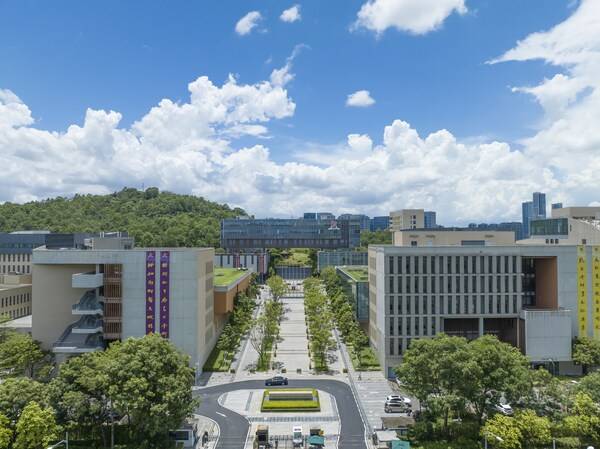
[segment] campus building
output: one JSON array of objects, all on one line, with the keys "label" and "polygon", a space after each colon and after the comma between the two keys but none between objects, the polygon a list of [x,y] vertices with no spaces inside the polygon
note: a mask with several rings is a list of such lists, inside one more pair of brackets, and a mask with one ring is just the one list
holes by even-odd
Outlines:
[{"label": "campus building", "polygon": [[268,274],[270,255],[268,251],[264,250],[250,250],[248,251],[232,251],[224,253],[216,253],[214,257],[214,263],[215,267],[228,268],[242,268],[257,274],[257,278],[260,282],[264,282]]},{"label": "campus building", "polygon": [[388,230],[390,226],[390,217],[389,215],[387,216],[381,216],[373,217],[370,221],[370,231],[374,232],[375,231]]},{"label": "campus building", "polygon": [[474,230],[467,228],[440,228],[436,229],[414,229],[395,231],[393,234],[393,244],[396,246],[409,246],[414,247],[427,246],[431,247],[444,246],[477,246],[500,245],[511,245],[515,243],[515,235],[513,231],[484,231]]},{"label": "campus building", "polygon": [[368,266],[339,266],[335,268],[341,280],[343,288],[347,296],[352,301],[352,305],[355,311],[357,320],[363,328],[368,329],[369,315],[369,295]]},{"label": "campus building", "polygon": [[398,231],[410,229],[432,229],[438,227],[436,219],[436,212],[430,211],[426,211],[422,209],[404,209],[402,210],[390,212],[390,231]]},{"label": "campus building", "polygon": [[355,221],[359,222],[360,229],[361,231],[365,230],[368,231],[370,227],[370,222],[371,220],[369,216],[362,214],[343,214],[338,217],[338,220]]},{"label": "campus building", "polygon": [[[470,339],[486,334],[496,335],[500,340],[515,345],[534,363],[543,364],[553,363],[562,372],[569,372],[575,369],[571,362],[571,347],[573,338],[584,335],[600,335],[600,285],[592,286],[592,280],[600,275],[600,247],[503,245],[499,246],[420,246],[370,246],[368,268],[369,280],[369,338],[386,373],[391,375],[394,367],[401,363],[403,355],[413,339],[431,337],[441,332]],[[578,275],[583,285],[578,290]]]},{"label": "campus building", "polygon": [[32,290],[31,279],[31,275],[0,274],[0,318],[5,318],[11,320],[19,319],[31,314],[31,296]]},{"label": "campus building", "polygon": [[[210,248],[146,248],[124,249],[49,249],[41,247],[33,251],[32,328],[33,338],[40,341],[44,349],[53,350],[58,357],[104,349],[109,342],[152,333],[159,333],[170,340],[181,350],[190,355],[192,365],[198,368],[202,367],[226,320],[225,315],[230,309],[227,304],[215,304],[213,281],[213,266],[214,250]],[[225,302],[229,301],[229,291],[237,281],[237,277],[225,285]]]},{"label": "campus building", "polygon": [[252,249],[283,248],[310,248],[325,249],[352,248],[360,245],[360,223],[354,220],[292,219],[270,219],[226,219],[221,221],[221,246],[229,252]]},{"label": "campus building", "polygon": [[357,265],[362,266],[367,266],[368,257],[366,251],[342,250],[338,250],[334,251],[317,251],[317,269],[320,273],[325,267],[349,266],[347,265],[355,266]]},{"label": "campus building", "polygon": [[567,207],[565,208],[553,208],[551,212],[551,218],[534,220],[530,221],[530,238],[519,241],[518,244],[535,245],[600,245],[600,207]]}]

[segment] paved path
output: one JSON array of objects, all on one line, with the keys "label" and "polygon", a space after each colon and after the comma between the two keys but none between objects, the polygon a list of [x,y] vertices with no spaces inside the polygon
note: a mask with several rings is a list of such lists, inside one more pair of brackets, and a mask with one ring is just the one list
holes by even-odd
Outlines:
[{"label": "paved path", "polygon": [[[200,397],[201,403],[195,413],[211,418],[218,423],[220,430],[220,437],[215,447],[217,449],[244,449],[249,432],[250,426],[246,418],[219,404],[218,400],[221,395],[228,392],[239,390],[255,390],[264,388],[264,380],[257,380],[253,381],[238,382],[204,388],[194,391]],[[346,383],[333,380],[325,380],[311,379],[309,380],[290,380],[289,387],[314,388],[327,392],[335,397],[341,423],[341,429],[338,447],[342,449],[366,449],[365,430],[356,402],[351,389]]]},{"label": "paved path", "polygon": [[279,371],[284,367],[287,372],[294,373],[299,369],[303,372],[308,372],[310,362],[308,352],[308,346],[307,331],[305,320],[304,297],[286,297],[280,298],[283,304],[284,314],[280,327],[280,340],[277,345],[276,356],[273,361],[274,370]]}]

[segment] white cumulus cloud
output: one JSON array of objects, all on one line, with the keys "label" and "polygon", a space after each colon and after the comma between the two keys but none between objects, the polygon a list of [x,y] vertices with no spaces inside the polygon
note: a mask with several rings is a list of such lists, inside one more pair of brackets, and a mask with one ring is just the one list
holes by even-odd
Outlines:
[{"label": "white cumulus cloud", "polygon": [[371,106],[375,104],[375,100],[371,96],[369,90],[359,90],[347,96],[346,106],[355,107],[367,107]]},{"label": "white cumulus cloud", "polygon": [[280,20],[281,20],[285,22],[292,23],[301,20],[300,5],[295,5],[285,10],[284,10],[280,16]]},{"label": "white cumulus cloud", "polygon": [[243,36],[251,33],[254,28],[258,26],[259,22],[262,20],[262,16],[260,12],[256,11],[251,11],[244,16],[236,23],[235,30],[239,35]]},{"label": "white cumulus cloud", "polygon": [[417,35],[421,35],[438,29],[452,13],[464,14],[468,11],[465,0],[368,0],[362,6],[357,15],[357,19],[354,25],[355,28],[365,28],[379,34],[390,28],[395,28],[401,31]]}]

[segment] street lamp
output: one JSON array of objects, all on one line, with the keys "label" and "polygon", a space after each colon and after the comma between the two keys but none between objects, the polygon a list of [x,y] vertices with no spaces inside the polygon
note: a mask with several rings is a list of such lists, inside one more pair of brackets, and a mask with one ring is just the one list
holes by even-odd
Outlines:
[{"label": "street lamp", "polygon": [[69,445],[68,440],[68,432],[66,432],[65,440],[60,441],[57,443],[53,445],[48,447],[47,449],[54,449],[64,444],[66,449],[68,449]]},{"label": "street lamp", "polygon": [[488,449],[488,441],[487,439],[488,435],[494,437],[497,441],[501,442],[505,441],[502,438],[488,431],[489,432],[484,433],[484,449]]}]

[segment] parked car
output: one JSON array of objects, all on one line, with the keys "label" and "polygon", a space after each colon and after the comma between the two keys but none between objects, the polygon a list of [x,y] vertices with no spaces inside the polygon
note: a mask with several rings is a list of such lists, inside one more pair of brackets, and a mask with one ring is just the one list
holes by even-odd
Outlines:
[{"label": "parked car", "polygon": [[392,401],[402,402],[406,404],[410,407],[412,403],[411,399],[400,395],[390,395],[386,397],[386,402],[394,402]]},{"label": "parked car", "polygon": [[410,407],[405,403],[401,401],[390,401],[385,403],[384,408],[385,413],[410,413],[411,411]]},{"label": "parked car", "polygon": [[265,381],[265,385],[268,386],[288,385],[288,378],[287,378],[283,376],[275,376],[271,378],[266,380]]},{"label": "parked car", "polygon": [[294,426],[292,430],[292,442],[295,448],[296,447],[302,446],[303,440],[303,430],[301,426]]},{"label": "parked car", "polygon": [[494,406],[494,407],[496,411],[506,416],[511,416],[515,413],[514,412],[512,408],[509,404],[498,404]]}]

